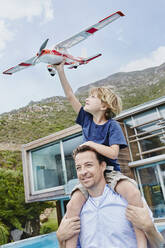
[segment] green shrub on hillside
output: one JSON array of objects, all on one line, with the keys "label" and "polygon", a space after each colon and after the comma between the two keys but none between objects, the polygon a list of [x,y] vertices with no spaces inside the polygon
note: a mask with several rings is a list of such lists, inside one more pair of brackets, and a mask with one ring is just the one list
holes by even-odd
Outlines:
[{"label": "green shrub on hillside", "polygon": [[22,170],[22,161],[21,152],[19,151],[14,151],[2,150],[4,151],[0,151],[0,167],[2,168],[15,169],[19,170],[18,169]]}]

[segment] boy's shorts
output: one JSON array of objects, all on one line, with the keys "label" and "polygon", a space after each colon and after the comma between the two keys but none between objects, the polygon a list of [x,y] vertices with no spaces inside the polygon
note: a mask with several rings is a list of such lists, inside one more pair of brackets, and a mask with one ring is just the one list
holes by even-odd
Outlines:
[{"label": "boy's shorts", "polygon": [[[105,174],[105,178],[106,182],[111,188],[111,189],[115,191],[115,188],[117,184],[120,180],[127,180],[132,183],[138,188],[136,181],[126,176],[119,171],[116,171],[114,170],[110,172],[106,172]],[[88,193],[86,189],[81,185],[83,184],[80,184],[76,185],[73,189],[71,193],[71,196],[76,190],[80,190],[82,192],[86,199],[88,199]]]}]

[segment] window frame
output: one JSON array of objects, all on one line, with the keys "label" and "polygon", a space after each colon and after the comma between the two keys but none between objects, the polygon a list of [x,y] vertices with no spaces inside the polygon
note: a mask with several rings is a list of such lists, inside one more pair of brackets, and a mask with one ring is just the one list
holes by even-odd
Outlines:
[{"label": "window frame", "polygon": [[[160,166],[161,164],[165,164],[165,161],[158,161],[154,163],[153,163],[140,166],[136,167],[134,167],[134,171],[137,179],[137,182],[139,186],[140,191],[143,197],[145,198],[142,185],[140,176],[139,171],[145,168],[154,167],[155,167],[157,172],[158,172],[158,176],[161,188],[164,201],[165,203],[165,185],[162,178]],[[157,217],[159,218],[154,217],[154,219],[159,220],[165,219],[165,215],[164,217]]]},{"label": "window frame", "polygon": [[[80,126],[79,125],[75,125],[71,127],[61,131],[55,133],[40,139],[31,142],[22,146],[22,153],[23,169],[24,181],[25,197],[25,201],[28,202],[41,201],[52,200],[61,199],[67,196],[65,192],[65,185],[54,187],[47,189],[38,190],[34,190],[34,177],[33,172],[31,155],[32,151],[39,150],[37,149],[43,148],[52,144],[59,143],[63,170],[64,170],[66,174],[65,165],[65,157],[63,147],[63,141],[65,141],[67,137],[68,139],[73,138],[82,135],[82,130]],[[63,175],[66,181],[67,179],[67,175]]]},{"label": "window frame", "polygon": [[[136,120],[138,120],[138,117],[139,113],[137,114],[130,115],[129,118],[126,118],[124,121],[124,126],[130,153],[131,160],[132,162],[135,161],[141,160],[145,158],[144,156],[149,153],[158,152],[162,150],[165,150],[165,146],[160,146],[156,148],[145,150],[144,151],[141,144],[140,141],[149,139],[153,137],[158,137],[156,136],[162,135],[162,137],[165,137],[165,126],[154,128],[151,132],[154,132],[160,130],[158,133],[154,133],[150,135],[146,135],[151,131],[146,131],[142,133],[138,133],[137,128],[137,127],[141,127],[146,125],[149,124],[155,123],[155,127],[156,125],[160,125],[165,122],[165,118],[163,115],[162,117],[161,109],[158,108],[160,107],[155,107],[148,111],[156,114],[156,118],[152,119],[154,120],[145,121],[145,112],[141,113],[144,115],[144,122],[139,124],[137,124]],[[133,155],[131,147],[131,144],[136,144],[137,146],[138,151],[136,154],[137,158],[134,156]],[[134,131],[134,134],[129,136],[128,133],[128,128],[130,129]],[[127,128],[127,126],[127,119],[129,122],[129,124]],[[131,119],[131,124],[130,122]],[[142,136],[144,137],[139,137]],[[138,158],[139,156],[139,160]]]}]

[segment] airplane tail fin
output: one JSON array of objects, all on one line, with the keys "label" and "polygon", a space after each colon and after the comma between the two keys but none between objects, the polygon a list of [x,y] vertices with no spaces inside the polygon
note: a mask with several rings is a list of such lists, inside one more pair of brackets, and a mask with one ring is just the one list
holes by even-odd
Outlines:
[{"label": "airplane tail fin", "polygon": [[75,63],[69,67],[67,68],[72,69],[74,69],[72,68],[77,69],[78,66],[83,65],[88,63],[92,60],[96,58],[97,58],[103,54],[98,53],[100,54],[97,54],[93,56],[91,56],[87,58],[80,58],[80,61]]},{"label": "airplane tail fin", "polygon": [[83,61],[87,63],[96,58],[102,55],[103,54],[98,53],[100,54],[97,54],[93,56],[88,57],[88,58],[83,59]]}]

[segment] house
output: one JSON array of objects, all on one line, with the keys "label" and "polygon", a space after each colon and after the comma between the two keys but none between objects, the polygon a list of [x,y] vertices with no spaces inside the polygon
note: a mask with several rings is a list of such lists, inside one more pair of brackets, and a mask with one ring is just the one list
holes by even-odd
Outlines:
[{"label": "house", "polygon": [[[141,192],[153,212],[154,218],[157,225],[165,229],[165,97],[161,97],[161,98],[147,102],[124,111],[116,117],[116,119],[122,127],[128,143],[128,148],[121,150],[119,156],[119,162],[123,173],[135,179],[139,186]],[[58,200],[58,212],[59,220],[64,213],[66,204],[69,198],[69,194],[74,186],[78,182],[72,156],[72,152],[78,145],[82,143],[82,139],[81,126],[75,125],[71,127],[48,136],[23,145],[22,149],[23,161],[24,182],[25,186],[25,196],[26,202],[53,200]]]}]

